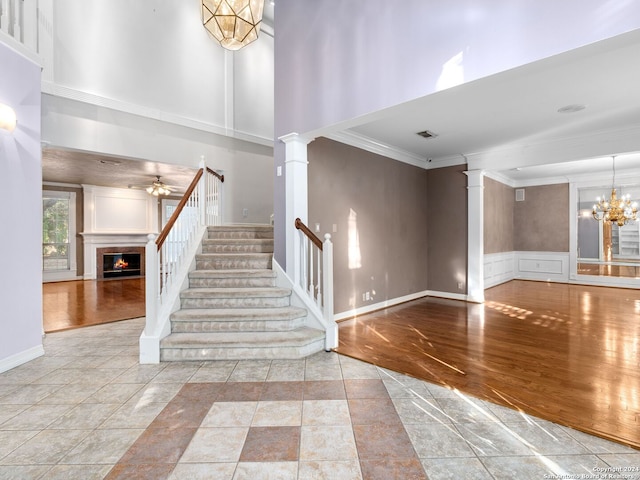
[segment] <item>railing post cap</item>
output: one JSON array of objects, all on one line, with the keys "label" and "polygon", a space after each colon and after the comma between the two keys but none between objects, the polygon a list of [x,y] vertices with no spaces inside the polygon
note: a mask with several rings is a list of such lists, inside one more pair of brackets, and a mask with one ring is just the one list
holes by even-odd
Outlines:
[{"label": "railing post cap", "polygon": [[325,241],[330,241],[331,239],[331,235],[330,233],[326,233],[324,236]]},{"label": "railing post cap", "polygon": [[156,237],[156,235],[152,233],[151,233],[147,235],[147,238],[149,242],[151,242],[155,241]]}]

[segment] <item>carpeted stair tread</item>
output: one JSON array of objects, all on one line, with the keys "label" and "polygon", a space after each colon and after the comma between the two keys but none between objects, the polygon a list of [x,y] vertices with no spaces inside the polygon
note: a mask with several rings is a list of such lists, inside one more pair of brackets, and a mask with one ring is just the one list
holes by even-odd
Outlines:
[{"label": "carpeted stair tread", "polygon": [[271,278],[275,278],[276,274],[273,270],[263,269],[227,269],[223,270],[209,269],[197,269],[199,270],[194,270],[189,273],[190,278],[253,278],[260,277]]},{"label": "carpeted stair tread", "polygon": [[227,287],[215,288],[189,288],[181,292],[181,298],[240,298],[244,297],[259,298],[285,297],[291,295],[291,290],[286,288],[270,287],[231,288]]},{"label": "carpeted stair tread", "polygon": [[220,322],[249,321],[252,320],[285,320],[299,318],[304,316],[308,313],[305,309],[292,306],[288,307],[256,308],[227,308],[205,309],[185,309],[176,311],[172,315],[172,321],[183,321],[206,320]]}]

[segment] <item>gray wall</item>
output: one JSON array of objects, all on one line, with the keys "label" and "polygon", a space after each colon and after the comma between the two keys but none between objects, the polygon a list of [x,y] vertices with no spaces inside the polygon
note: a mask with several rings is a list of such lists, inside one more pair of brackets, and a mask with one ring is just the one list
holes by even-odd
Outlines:
[{"label": "gray wall", "polygon": [[440,292],[466,293],[467,253],[467,178],[464,172],[467,165],[459,165],[451,167],[429,170],[427,192],[429,233],[427,253],[429,266],[428,275],[428,284],[429,290]]},{"label": "gray wall", "polygon": [[514,251],[514,224],[513,220],[514,216],[515,192],[513,188],[485,176],[484,181],[484,253],[488,254]]},{"label": "gray wall", "polygon": [[525,201],[515,202],[514,213],[514,251],[536,251],[569,252],[569,184],[557,184],[529,187],[525,188]]},{"label": "gray wall", "polygon": [[[334,244],[335,309],[336,313],[427,290],[457,293],[465,293],[466,287],[467,221],[467,201],[465,167],[460,166],[431,170],[426,170],[399,162],[324,138],[318,138],[309,145],[309,226],[314,232],[318,223],[320,227],[317,235],[322,238],[325,233],[331,233]],[[359,268],[350,268],[350,228],[357,233],[361,262]],[[362,300],[367,291],[371,300]],[[338,232],[332,232],[334,223]]]},{"label": "gray wall", "polygon": [[[309,226],[314,231],[316,222],[320,224],[319,238],[330,232],[334,243],[334,308],[336,313],[417,292],[427,289],[427,259],[426,250],[428,225],[426,203],[427,171],[324,138],[318,138],[309,145]],[[361,258],[361,268],[349,268],[349,241],[350,215],[352,232],[357,229]],[[370,291],[370,301],[363,300],[362,294]],[[332,233],[334,223],[338,232]]]}]

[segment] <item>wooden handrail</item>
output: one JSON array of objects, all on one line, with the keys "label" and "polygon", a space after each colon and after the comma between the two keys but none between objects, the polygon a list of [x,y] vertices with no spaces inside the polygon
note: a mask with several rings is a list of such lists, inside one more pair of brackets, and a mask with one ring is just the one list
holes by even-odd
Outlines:
[{"label": "wooden handrail", "polygon": [[190,185],[180,201],[177,207],[156,240],[156,244],[159,251],[170,232],[187,202],[203,174],[203,170],[201,167],[196,174]]},{"label": "wooden handrail", "polygon": [[214,175],[215,176],[220,179],[221,182],[224,182],[224,175],[222,175],[218,173],[211,169],[212,168],[207,167],[207,172]]},{"label": "wooden handrail", "polygon": [[295,227],[300,230],[317,246],[319,250],[323,251],[323,244],[321,240],[298,218],[296,218],[295,223]]}]

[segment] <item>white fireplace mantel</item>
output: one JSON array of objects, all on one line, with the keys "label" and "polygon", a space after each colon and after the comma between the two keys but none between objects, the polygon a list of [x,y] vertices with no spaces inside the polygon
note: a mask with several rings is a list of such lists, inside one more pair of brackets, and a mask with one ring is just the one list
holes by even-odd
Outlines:
[{"label": "white fireplace mantel", "polygon": [[136,247],[145,246],[148,240],[148,234],[153,233],[157,235],[157,232],[141,233],[101,233],[81,232],[84,239],[84,261],[85,263],[84,280],[97,279],[97,268],[96,257],[98,248],[113,247]]},{"label": "white fireplace mantel", "polygon": [[149,195],[145,191],[88,185],[83,185],[84,197],[84,230],[81,234],[84,240],[84,279],[96,279],[97,275],[96,254],[98,248],[113,247],[137,247],[146,245],[148,233],[157,234],[158,226],[158,207],[157,198]]}]

